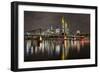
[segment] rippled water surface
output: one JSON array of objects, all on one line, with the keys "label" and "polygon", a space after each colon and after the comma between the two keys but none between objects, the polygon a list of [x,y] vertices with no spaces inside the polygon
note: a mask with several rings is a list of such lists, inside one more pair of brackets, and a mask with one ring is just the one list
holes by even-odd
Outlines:
[{"label": "rippled water surface", "polygon": [[63,60],[78,59],[85,59],[90,58],[90,43],[88,39],[86,40],[71,40],[65,39],[67,40],[57,39],[47,39],[43,40],[42,38],[42,41],[32,40],[25,40],[25,42],[24,46],[25,44],[24,48],[25,46],[24,53],[24,61],[28,62],[29,61],[38,61],[53,60]]}]

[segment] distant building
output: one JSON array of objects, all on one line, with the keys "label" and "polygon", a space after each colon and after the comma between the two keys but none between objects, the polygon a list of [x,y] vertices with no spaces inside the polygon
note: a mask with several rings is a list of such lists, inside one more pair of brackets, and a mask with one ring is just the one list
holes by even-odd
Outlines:
[{"label": "distant building", "polygon": [[65,21],[64,16],[63,16],[61,20],[63,21],[61,21],[62,23],[62,33],[64,33],[68,35],[69,33],[69,26],[67,21]]},{"label": "distant building", "polygon": [[80,30],[77,30],[76,33],[76,35],[80,35]]}]

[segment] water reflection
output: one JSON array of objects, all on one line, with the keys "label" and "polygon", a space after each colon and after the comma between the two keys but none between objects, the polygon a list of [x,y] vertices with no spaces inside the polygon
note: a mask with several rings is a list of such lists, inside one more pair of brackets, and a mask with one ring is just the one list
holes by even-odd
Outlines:
[{"label": "water reflection", "polygon": [[[64,39],[60,38],[42,38],[42,35],[41,37],[40,35],[39,40],[35,39],[31,39],[25,40],[25,47],[24,60],[27,61],[32,61],[47,60],[59,60],[72,59],[77,58],[75,59],[82,58],[86,58],[90,57],[89,54],[90,47],[89,46],[89,39],[80,39],[82,40],[78,39],[70,39],[65,36]],[[85,53],[89,55],[85,55],[82,53]]]}]

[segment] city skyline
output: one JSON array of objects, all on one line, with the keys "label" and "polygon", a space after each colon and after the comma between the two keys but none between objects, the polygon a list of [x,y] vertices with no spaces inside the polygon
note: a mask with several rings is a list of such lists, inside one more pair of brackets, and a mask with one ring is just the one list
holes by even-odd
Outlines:
[{"label": "city skyline", "polygon": [[52,25],[54,29],[62,27],[61,26],[62,22],[61,18],[64,16],[65,21],[67,22],[69,27],[70,31],[71,34],[75,34],[77,30],[80,30],[81,33],[90,33],[90,15],[88,14],[83,14],[69,13],[58,13],[44,12],[36,12],[28,11],[24,11],[24,20],[25,26],[24,27],[24,31],[29,31],[34,30],[39,28],[43,28],[45,31],[47,29]]},{"label": "city skyline", "polygon": [[90,23],[89,18],[90,20],[90,15],[88,14],[84,14],[66,13],[60,13],[42,12],[35,12],[25,11],[24,14],[24,61],[36,61],[53,60],[61,60],[78,59],[83,59],[90,58]]}]

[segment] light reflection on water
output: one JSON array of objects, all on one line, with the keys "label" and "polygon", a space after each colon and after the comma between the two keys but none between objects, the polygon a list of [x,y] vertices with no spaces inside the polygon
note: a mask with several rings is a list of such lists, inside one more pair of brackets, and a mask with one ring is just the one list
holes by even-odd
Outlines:
[{"label": "light reflection on water", "polygon": [[[88,39],[84,40],[85,39],[81,40],[72,40],[66,38],[68,37],[64,37],[63,41],[62,39],[45,39],[45,40],[41,38],[40,39],[39,43],[37,40],[25,40],[25,54],[24,59],[25,57],[27,61],[29,59],[30,61],[33,60],[37,60],[35,59],[40,60],[39,58],[43,58],[42,59],[44,58],[45,61],[46,57],[50,57],[51,61],[53,58],[51,57],[57,57],[55,58],[59,57],[57,58],[61,60],[67,59],[70,51],[71,49],[72,51],[75,50],[78,52],[76,53],[80,53],[80,49],[86,45],[84,44],[89,44],[89,40]],[[28,58],[29,56],[30,58]]]}]

